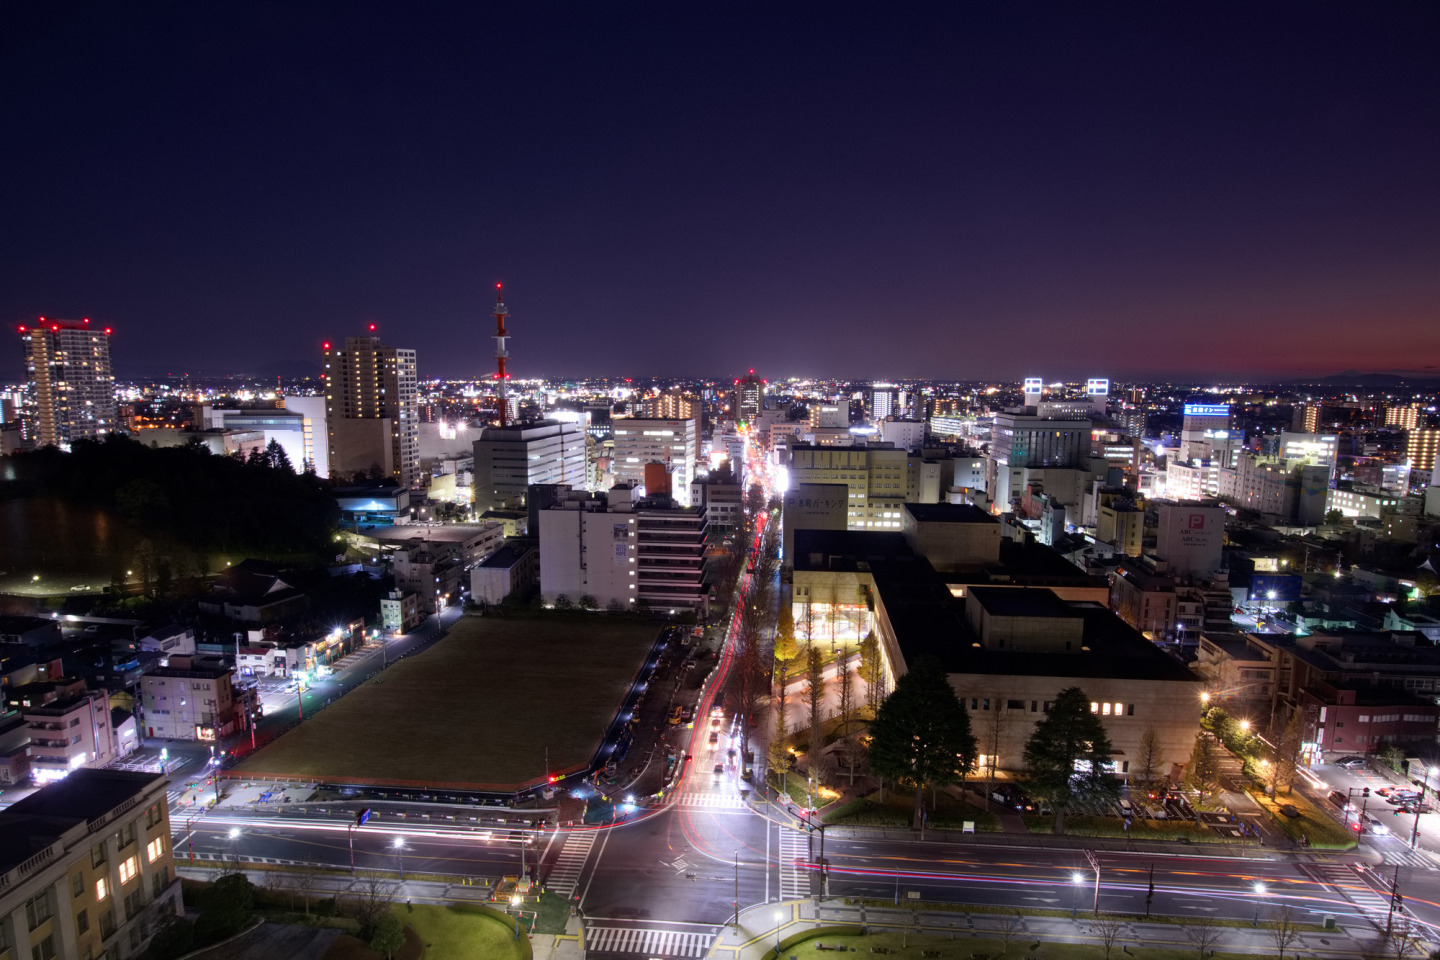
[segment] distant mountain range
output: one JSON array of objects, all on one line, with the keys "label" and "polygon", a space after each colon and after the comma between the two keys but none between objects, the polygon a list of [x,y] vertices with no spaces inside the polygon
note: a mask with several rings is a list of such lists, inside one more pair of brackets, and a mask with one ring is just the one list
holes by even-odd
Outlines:
[{"label": "distant mountain range", "polygon": [[1321,377],[1305,377],[1285,379],[1277,383],[1292,385],[1297,384],[1335,386],[1356,386],[1372,389],[1392,387],[1402,387],[1424,389],[1440,389],[1440,369],[1428,368],[1421,371],[1373,372],[1368,373],[1350,370]]}]

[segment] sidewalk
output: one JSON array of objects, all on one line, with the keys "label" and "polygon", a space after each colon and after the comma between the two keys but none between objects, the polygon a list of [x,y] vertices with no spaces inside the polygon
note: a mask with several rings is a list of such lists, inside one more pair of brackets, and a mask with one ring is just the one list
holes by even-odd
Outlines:
[{"label": "sidewalk", "polygon": [[[778,937],[780,941],[808,930],[839,926],[861,926],[868,932],[908,932],[957,942],[960,948],[948,956],[965,958],[964,940],[982,937],[998,938],[1001,925],[1014,921],[1011,915],[995,913],[968,913],[961,910],[937,910],[846,906],[842,900],[823,901],[818,911],[813,900],[756,905],[740,911],[739,926],[725,925],[707,953],[708,960],[771,960]],[[1017,943],[1041,941],[1099,944],[1100,940],[1090,929],[1091,918],[1083,913],[1077,918],[1023,916],[1013,938]],[[1287,949],[1288,954],[1349,960],[1361,955],[1373,944],[1353,939],[1343,930],[1306,933]],[[1130,946],[1195,950],[1180,924],[1126,922],[1121,942]],[[1224,927],[1217,949],[1222,951],[1274,955],[1275,947],[1266,928]]]}]

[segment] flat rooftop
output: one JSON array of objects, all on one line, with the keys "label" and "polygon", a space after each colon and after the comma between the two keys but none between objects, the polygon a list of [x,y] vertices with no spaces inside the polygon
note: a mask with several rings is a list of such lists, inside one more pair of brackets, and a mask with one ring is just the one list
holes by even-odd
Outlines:
[{"label": "flat rooftop", "polygon": [[407,524],[391,527],[378,527],[364,535],[382,543],[403,543],[420,541],[442,543],[463,543],[483,534],[500,525],[494,521],[474,524]]},{"label": "flat rooftop", "polygon": [[48,846],[70,829],[101,817],[128,801],[143,795],[156,783],[164,783],[164,775],[114,770],[83,768],[19,801],[0,813],[0,874],[6,873]]},{"label": "flat rooftop", "polygon": [[972,504],[906,503],[903,508],[919,523],[975,523],[991,525],[998,525],[999,519]]}]

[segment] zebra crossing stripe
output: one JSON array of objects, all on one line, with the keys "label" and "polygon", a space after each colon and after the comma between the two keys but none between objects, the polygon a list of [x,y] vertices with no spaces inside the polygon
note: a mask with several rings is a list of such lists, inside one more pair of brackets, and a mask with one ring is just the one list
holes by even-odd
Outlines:
[{"label": "zebra crossing stripe", "polygon": [[676,960],[705,957],[714,938],[714,934],[627,927],[586,927],[586,954],[640,954]]},{"label": "zebra crossing stripe", "polygon": [[579,879],[597,837],[597,831],[586,831],[570,834],[566,839],[547,878],[547,885],[551,891],[568,899],[573,896]]},{"label": "zebra crossing stripe", "polygon": [[803,898],[809,895],[809,874],[805,866],[808,853],[807,838],[798,831],[784,828],[780,829],[780,882],[782,899]]},{"label": "zebra crossing stripe", "polygon": [[685,793],[680,796],[679,801],[680,806],[734,809],[748,809],[747,804],[737,796],[729,795],[698,793]]}]

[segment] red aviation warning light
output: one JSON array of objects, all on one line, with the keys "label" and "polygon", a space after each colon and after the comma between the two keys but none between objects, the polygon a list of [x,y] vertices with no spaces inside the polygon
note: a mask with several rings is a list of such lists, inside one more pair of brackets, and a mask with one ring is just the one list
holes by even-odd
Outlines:
[{"label": "red aviation warning light", "polygon": [[27,332],[27,327],[24,325],[19,325],[18,332],[23,333]]},{"label": "red aviation warning light", "polygon": [[369,332],[375,332],[377,328],[376,324],[372,322],[368,326]]},{"label": "red aviation warning light", "polygon": [[331,349],[331,342],[323,342],[322,348],[327,351]]},{"label": "red aviation warning light", "polygon": [[112,328],[108,327],[105,327],[103,332],[105,333],[103,334],[110,335],[112,332]]}]

